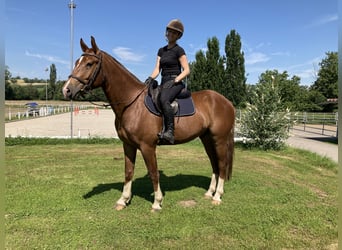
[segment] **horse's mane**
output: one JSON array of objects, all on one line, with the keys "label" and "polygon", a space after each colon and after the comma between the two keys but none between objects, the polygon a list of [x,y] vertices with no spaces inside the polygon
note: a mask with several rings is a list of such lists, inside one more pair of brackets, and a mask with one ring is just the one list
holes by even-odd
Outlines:
[{"label": "horse's mane", "polygon": [[101,52],[115,61],[118,65],[120,67],[135,79],[137,82],[142,83],[141,80],[140,80],[131,72],[116,59],[112,56],[106,52],[101,50]]}]

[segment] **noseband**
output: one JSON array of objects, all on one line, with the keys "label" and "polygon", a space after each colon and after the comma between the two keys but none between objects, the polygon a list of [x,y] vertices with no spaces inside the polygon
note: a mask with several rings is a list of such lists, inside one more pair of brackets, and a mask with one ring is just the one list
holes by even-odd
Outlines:
[{"label": "noseband", "polygon": [[99,61],[92,75],[87,82],[87,80],[84,80],[72,74],[68,76],[70,77],[68,78],[73,78],[75,79],[84,85],[84,88],[81,89],[82,92],[88,91],[92,89],[92,86],[100,70],[102,61],[102,53],[99,54],[99,55],[87,53],[84,53],[80,56],[91,56],[96,57]]}]

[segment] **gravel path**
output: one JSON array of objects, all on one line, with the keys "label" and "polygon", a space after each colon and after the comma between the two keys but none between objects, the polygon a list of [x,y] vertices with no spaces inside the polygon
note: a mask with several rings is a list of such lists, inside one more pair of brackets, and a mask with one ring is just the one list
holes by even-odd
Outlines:
[{"label": "gravel path", "polygon": [[292,147],[303,149],[313,152],[326,157],[330,158],[336,162],[338,162],[338,145],[333,143],[327,143],[336,139],[335,137],[305,132],[300,130],[292,129],[290,132],[290,136],[287,141],[288,145]]}]

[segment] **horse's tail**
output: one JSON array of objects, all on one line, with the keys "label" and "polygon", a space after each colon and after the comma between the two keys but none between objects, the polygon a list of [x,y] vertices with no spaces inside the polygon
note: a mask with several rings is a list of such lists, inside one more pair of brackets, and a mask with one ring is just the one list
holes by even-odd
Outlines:
[{"label": "horse's tail", "polygon": [[227,157],[226,174],[226,180],[230,180],[232,176],[233,165],[234,151],[234,123],[228,136],[227,144],[228,148],[227,153]]}]

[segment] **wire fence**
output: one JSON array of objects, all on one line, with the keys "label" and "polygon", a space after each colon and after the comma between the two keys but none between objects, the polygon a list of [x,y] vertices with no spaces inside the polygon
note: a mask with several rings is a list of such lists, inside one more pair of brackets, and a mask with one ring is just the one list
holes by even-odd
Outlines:
[{"label": "wire fence", "polygon": [[294,125],[291,129],[306,131],[304,132],[319,134],[329,136],[333,136],[338,137],[338,112],[334,113],[318,113],[298,112],[296,113],[291,113],[291,120],[294,121]]},{"label": "wire fence", "polygon": [[[308,133],[313,133],[328,136],[338,137],[338,112],[326,113],[322,113],[300,112],[292,112],[290,115],[290,119],[293,126],[289,129],[299,130],[304,131]],[[239,122],[242,115],[244,111],[242,110],[237,110],[236,115],[237,122],[236,123],[236,136],[240,136],[239,131]]]}]

